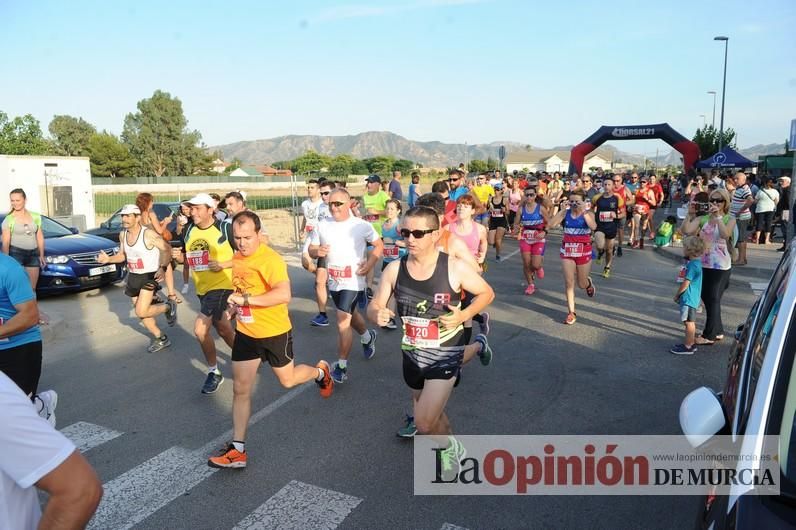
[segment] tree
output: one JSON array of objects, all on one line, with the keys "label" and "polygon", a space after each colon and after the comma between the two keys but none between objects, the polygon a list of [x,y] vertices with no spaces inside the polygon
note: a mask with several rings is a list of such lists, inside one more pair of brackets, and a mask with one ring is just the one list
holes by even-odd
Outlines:
[{"label": "tree", "polygon": [[355,160],[354,164],[352,165],[351,174],[359,175],[363,175],[368,174],[368,168],[364,161],[360,160]]},{"label": "tree", "polygon": [[320,154],[312,150],[307,151],[301,156],[292,161],[290,168],[294,173],[305,174],[312,172],[317,172],[324,168],[328,168],[331,163],[331,158],[326,155]]},{"label": "tree", "polygon": [[0,154],[21,155],[37,155],[46,154],[52,150],[51,146],[44,138],[39,122],[33,116],[29,114],[9,120],[8,115],[0,110]]},{"label": "tree", "polygon": [[139,101],[137,105],[138,112],[128,114],[125,118],[122,139],[129,149],[137,164],[136,173],[142,177],[153,174],[157,177],[164,175],[189,175],[193,173],[193,169],[202,159],[205,150],[199,145],[202,136],[197,130],[190,131],[187,127],[187,120],[184,115],[181,102],[177,97],[173,98],[166,92],[156,90],[151,98]]},{"label": "tree", "polygon": [[378,156],[376,157],[370,158],[363,160],[370,174],[374,174],[385,175],[394,169],[395,159],[393,156]]},{"label": "tree", "polygon": [[[702,128],[697,130],[692,140],[699,146],[702,158],[706,158],[711,156],[718,152],[719,148],[719,143],[720,133],[714,126],[705,124]],[[721,143],[722,146],[729,146],[735,149],[735,139],[736,133],[732,128],[728,128],[723,131],[723,140]]]},{"label": "tree", "polygon": [[412,160],[400,159],[394,162],[392,167],[392,171],[400,171],[403,173],[409,173],[415,169],[415,164]]},{"label": "tree", "polygon": [[494,159],[490,156],[487,160],[486,165],[487,163],[487,169],[490,171],[496,170],[501,168],[498,167],[499,161]]},{"label": "tree", "polygon": [[334,157],[328,166],[330,175],[336,177],[346,177],[351,173],[356,160],[351,155],[345,154],[341,154]]},{"label": "tree", "polygon": [[88,156],[89,152],[88,147],[89,141],[96,132],[96,128],[91,124],[81,118],[77,118],[67,115],[56,115],[50,123],[48,129],[52,137],[55,150],[57,154],[68,156]]},{"label": "tree", "polygon": [[88,140],[87,150],[90,161],[92,176],[114,178],[128,176],[132,174],[136,164],[127,147],[119,141],[117,137],[103,130],[103,133],[93,133]]},{"label": "tree", "polygon": [[485,161],[477,159],[469,161],[468,168],[468,172],[485,173],[488,169],[487,163]]},{"label": "tree", "polygon": [[224,173],[228,175],[229,174],[242,166],[242,162],[239,158],[235,157],[230,163],[230,165],[225,168]]}]

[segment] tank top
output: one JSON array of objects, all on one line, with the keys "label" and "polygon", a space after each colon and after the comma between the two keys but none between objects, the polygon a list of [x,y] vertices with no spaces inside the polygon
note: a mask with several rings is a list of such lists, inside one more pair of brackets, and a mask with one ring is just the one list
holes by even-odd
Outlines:
[{"label": "tank top", "polygon": [[453,289],[450,284],[448,271],[449,261],[448,254],[440,252],[433,273],[427,280],[419,281],[410,276],[407,266],[407,256],[402,257],[395,285],[395,296],[398,314],[403,324],[402,350],[404,355],[421,368],[434,367],[457,369],[461,361],[465,345],[463,325],[451,330],[441,329],[439,323],[439,317],[450,312],[448,305],[458,306],[461,302],[461,292]]},{"label": "tank top", "polygon": [[147,248],[144,236],[146,230],[151,229],[142,226],[137,238],[131,246],[128,242],[128,234],[127,230],[124,231],[122,241],[127,263],[128,273],[135,274],[144,274],[156,272],[160,266],[160,251],[157,247]]},{"label": "tank top", "polygon": [[479,249],[480,241],[478,230],[478,224],[473,221],[472,224],[472,231],[466,235],[462,235],[456,232],[456,224],[451,225],[451,232],[464,241],[473,256],[477,257]]},{"label": "tank top", "polygon": [[490,205],[491,207],[489,212],[491,217],[494,219],[500,219],[504,218],[503,205],[503,199],[496,204],[493,197],[490,201]]},{"label": "tank top", "polygon": [[615,193],[609,196],[604,193],[602,193],[593,204],[597,223],[603,227],[612,226],[616,224],[619,211],[620,198]]},{"label": "tank top", "polygon": [[591,230],[586,222],[584,213],[576,218],[571,216],[571,211],[567,210],[563,224],[564,228],[564,233],[560,253],[562,257],[571,258],[577,258],[591,255],[592,251],[591,244]]},{"label": "tank top", "polygon": [[546,226],[545,221],[541,213],[541,206],[536,203],[533,212],[527,212],[527,206],[523,206],[520,217],[521,229],[520,239],[528,243],[539,243],[545,241],[546,231]]},{"label": "tank top", "polygon": [[511,192],[509,195],[509,207],[510,211],[517,212],[519,208],[522,201],[523,193],[521,190],[516,192]]},{"label": "tank top", "polygon": [[393,239],[393,243],[388,244],[384,242],[383,259],[384,263],[389,263],[403,256],[406,252],[405,248],[400,247],[394,243],[403,239],[398,231],[399,221],[396,221],[392,228],[387,228],[386,221],[382,226],[382,238]]}]

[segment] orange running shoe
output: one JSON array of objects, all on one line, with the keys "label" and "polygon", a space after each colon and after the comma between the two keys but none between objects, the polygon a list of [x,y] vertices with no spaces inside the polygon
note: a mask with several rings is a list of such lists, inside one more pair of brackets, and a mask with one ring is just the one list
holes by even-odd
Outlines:
[{"label": "orange running shoe", "polygon": [[334,382],[331,375],[330,365],[324,360],[320,360],[316,366],[324,372],[324,378],[320,381],[316,380],[315,382],[319,387],[321,397],[326,398],[330,397],[333,392]]},{"label": "orange running shoe", "polygon": [[247,454],[244,452],[242,453],[236,450],[231,443],[227,448],[221,450],[219,456],[208,458],[208,466],[216,468],[236,468],[238,469],[245,468],[247,464]]}]

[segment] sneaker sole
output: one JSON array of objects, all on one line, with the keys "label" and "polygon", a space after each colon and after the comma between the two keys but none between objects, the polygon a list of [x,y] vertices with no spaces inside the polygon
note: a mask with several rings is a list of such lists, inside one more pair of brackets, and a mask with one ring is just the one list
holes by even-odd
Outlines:
[{"label": "sneaker sole", "polygon": [[218,464],[208,459],[208,466],[213,468],[224,469],[242,469],[246,468],[246,462],[235,462],[228,464]]},{"label": "sneaker sole", "polygon": [[696,348],[695,350],[689,352],[685,351],[678,351],[670,350],[670,353],[676,355],[692,355],[697,352]]},{"label": "sneaker sole", "polygon": [[171,346],[171,344],[170,340],[169,340],[155,348],[148,347],[147,350],[150,353],[155,353],[160,351],[170,346]]},{"label": "sneaker sole", "polygon": [[209,395],[214,393],[217,392],[220,387],[224,382],[224,379],[222,378],[217,385],[212,391],[207,391],[203,388],[201,391],[202,394]]},{"label": "sneaker sole", "polygon": [[327,327],[329,326],[329,322],[328,321],[325,323],[317,323],[313,321],[311,321],[310,324],[311,326],[318,327]]},{"label": "sneaker sole", "polygon": [[414,438],[417,432],[415,429],[415,431],[411,433],[412,434],[406,433],[396,432],[396,436],[402,438]]}]

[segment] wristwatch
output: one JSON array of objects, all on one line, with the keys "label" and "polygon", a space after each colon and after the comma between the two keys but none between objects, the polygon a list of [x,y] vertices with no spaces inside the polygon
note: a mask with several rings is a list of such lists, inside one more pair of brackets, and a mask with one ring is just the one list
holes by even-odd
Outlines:
[{"label": "wristwatch", "polygon": [[242,294],[243,300],[243,306],[249,306],[249,295],[248,293],[244,293]]}]

